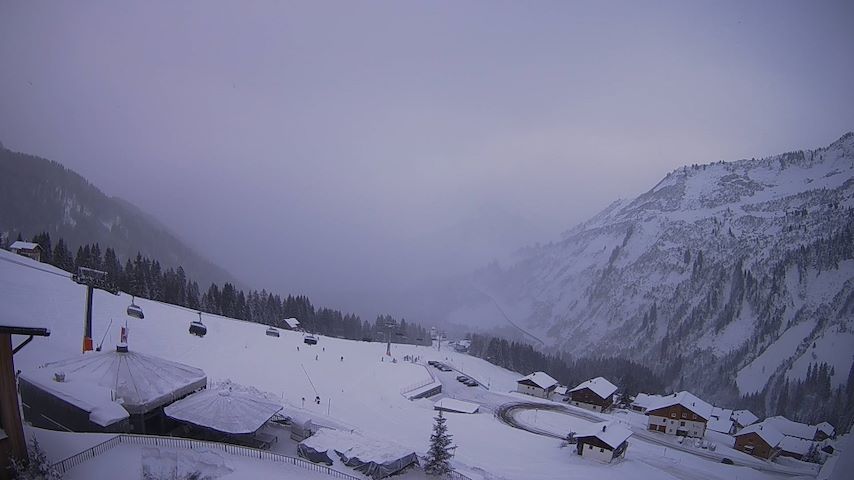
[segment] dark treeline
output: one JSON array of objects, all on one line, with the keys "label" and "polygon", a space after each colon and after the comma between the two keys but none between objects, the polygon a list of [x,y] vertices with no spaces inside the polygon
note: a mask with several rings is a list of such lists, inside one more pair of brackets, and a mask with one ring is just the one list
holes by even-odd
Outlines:
[{"label": "dark treeline", "polygon": [[[42,262],[51,264],[68,272],[75,272],[79,266],[106,271],[109,279],[121,290],[129,294],[200,311],[282,328],[285,318],[297,318],[305,330],[319,334],[357,340],[382,341],[389,335],[393,343],[430,345],[431,340],[423,326],[402,319],[398,321],[390,316],[380,316],[372,323],[362,320],[357,316],[326,308],[316,308],[306,296],[281,296],[265,290],[244,292],[230,283],[224,283],[221,287],[214,282],[203,292],[197,282],[189,278],[182,267],[164,269],[159,261],[137,254],[135,258],[121,262],[112,248],[103,249],[98,243],[79,246],[74,254],[61,237],[53,246],[49,233],[40,233],[31,239],[42,247]],[[387,327],[389,321],[394,321],[394,327]]]},{"label": "dark treeline", "polygon": [[600,376],[604,377],[619,387],[622,393],[633,396],[640,392],[662,392],[665,388],[664,383],[653,371],[642,365],[622,358],[606,357],[571,359],[561,355],[545,354],[536,350],[529,344],[476,334],[470,334],[471,344],[469,354],[486,360],[494,364],[524,375],[537,371],[544,371],[564,385],[572,387],[586,380]]},{"label": "dark treeline", "polygon": [[[847,432],[854,423],[854,363],[849,371],[846,384],[833,388],[832,378],[836,372],[832,366],[824,362],[809,365],[806,378],[791,381],[787,378],[781,377],[763,392],[743,398],[754,411],[766,411],[771,415],[781,415],[800,422],[815,424],[826,421],[834,425],[838,432]],[[766,401],[772,402],[766,409]]]}]

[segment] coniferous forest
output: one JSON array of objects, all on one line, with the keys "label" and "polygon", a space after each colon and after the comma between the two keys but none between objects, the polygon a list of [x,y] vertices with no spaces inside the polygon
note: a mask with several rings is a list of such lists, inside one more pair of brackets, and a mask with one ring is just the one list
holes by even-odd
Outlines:
[{"label": "coniferous forest", "polygon": [[[109,281],[113,282],[120,290],[132,295],[205,312],[282,328],[285,318],[297,318],[304,329],[313,333],[355,340],[384,341],[389,333],[392,343],[430,345],[431,339],[426,329],[419,324],[385,315],[378,316],[373,323],[361,320],[359,316],[313,305],[307,296],[301,295],[282,296],[265,290],[245,292],[226,282],[221,287],[213,282],[206,290],[202,290],[197,282],[188,276],[182,267],[163,269],[159,261],[138,254],[122,263],[113,249],[109,247],[103,248],[97,243],[78,246],[75,252],[60,237],[54,246],[49,233],[39,233],[30,240],[42,247],[42,261],[72,273],[82,266],[107,272]],[[397,324],[389,329],[390,320]]]}]

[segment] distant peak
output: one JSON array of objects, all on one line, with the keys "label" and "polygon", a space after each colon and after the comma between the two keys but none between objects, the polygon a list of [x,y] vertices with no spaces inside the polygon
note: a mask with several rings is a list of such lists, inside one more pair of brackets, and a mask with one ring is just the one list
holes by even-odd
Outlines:
[{"label": "distant peak", "polygon": [[832,147],[836,146],[840,146],[847,143],[854,143],[854,132],[850,131],[841,136],[837,141],[833,142],[830,146]]}]

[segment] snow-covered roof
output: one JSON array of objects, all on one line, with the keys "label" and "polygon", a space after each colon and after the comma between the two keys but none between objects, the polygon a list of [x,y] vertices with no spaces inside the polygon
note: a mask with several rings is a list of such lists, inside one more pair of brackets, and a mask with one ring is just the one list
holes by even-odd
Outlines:
[{"label": "snow-covered roof", "polygon": [[287,324],[289,328],[294,329],[298,327],[299,327],[300,323],[296,318],[287,318],[283,320],[286,324]]},{"label": "snow-covered roof", "polygon": [[596,437],[614,449],[617,448],[632,435],[632,431],[617,421],[607,421],[594,424],[576,433],[576,438],[591,437]]},{"label": "snow-covered roof", "polygon": [[663,397],[652,403],[647,407],[647,414],[656,410],[669,407],[675,405],[680,405],[708,421],[711,417],[713,407],[709,404],[687,391],[683,391],[667,396]]},{"label": "snow-covered roof", "polygon": [[731,419],[733,412],[731,409],[727,409],[719,407],[713,407],[712,409],[711,416],[719,420],[727,420]]},{"label": "snow-covered roof", "polygon": [[713,431],[729,434],[731,432],[733,425],[733,421],[728,418],[717,418],[713,417],[713,418],[709,420],[707,424],[707,428]]},{"label": "snow-covered roof", "polygon": [[784,435],[796,437],[810,440],[814,439],[817,430],[817,426],[811,425],[793,421],[781,416],[776,416],[774,417],[770,417],[763,421],[763,423],[773,426]]},{"label": "snow-covered roof", "polygon": [[477,412],[479,408],[478,404],[467,402],[445,397],[434,403],[434,408],[444,410],[462,413],[472,414]]},{"label": "snow-covered roof", "polygon": [[229,434],[247,434],[255,432],[260,428],[275,414],[282,410],[282,406],[245,391],[233,390],[227,387],[203,390],[188,396],[166,407],[163,412],[168,416],[175,419]]},{"label": "snow-covered roof", "polygon": [[597,377],[581,383],[569,391],[572,392],[579,391],[587,388],[603,399],[608,397],[617,391],[617,387],[603,377]]},{"label": "snow-covered roof", "polygon": [[517,383],[530,382],[543,389],[547,390],[556,386],[558,382],[554,378],[543,372],[539,371],[528,375],[518,380],[517,379]]},{"label": "snow-covered roof", "polygon": [[804,439],[788,436],[784,436],[782,440],[780,441],[779,446],[782,451],[803,455],[807,454],[810,448],[813,444],[813,442]]},{"label": "snow-covered roof", "polygon": [[32,250],[36,248],[41,248],[39,244],[30,242],[16,241],[10,245],[9,249],[11,250],[13,249]]},{"label": "snow-covered roof", "polygon": [[642,393],[638,393],[638,394],[632,402],[632,405],[640,408],[647,409],[649,405],[659,401],[659,400],[663,398],[662,396],[658,395]]},{"label": "snow-covered roof", "polygon": [[566,395],[568,392],[568,387],[566,386],[561,386],[563,385],[556,387],[554,391],[558,394],[561,395]]},{"label": "snow-covered roof", "polygon": [[60,382],[56,381],[53,376],[54,371],[44,371],[38,370],[34,372],[23,372],[19,375],[21,380],[27,382],[80,409],[89,413],[89,420],[101,426],[107,426],[129,417],[128,412],[113,397],[111,389],[78,381],[73,377],[66,376],[64,381]]},{"label": "snow-covered roof", "polygon": [[331,450],[342,453],[351,458],[355,457],[364,462],[374,462],[380,464],[397,460],[413,454],[414,450],[407,448],[395,443],[373,439],[354,433],[337,430],[322,428],[313,435],[302,441],[301,443],[319,452],[327,452]]},{"label": "snow-covered roof", "polygon": [[731,418],[739,425],[743,427],[756,423],[758,421],[758,417],[754,414],[748,410],[738,410],[734,411]]},{"label": "snow-covered roof", "polygon": [[824,433],[828,436],[832,436],[833,435],[835,431],[835,427],[833,427],[830,423],[825,421],[820,423],[816,426],[818,430],[823,432]]},{"label": "snow-covered roof", "polygon": [[[115,398],[131,414],[144,413],[175,400],[206,386],[207,377],[201,369],[133,351],[121,352],[111,350],[99,352],[90,352],[71,359],[49,363],[40,368],[27,373],[25,378],[44,389],[88,411],[97,405],[105,405],[102,399],[94,403],[86,391],[101,392],[96,394]],[[54,382],[54,375],[58,372],[65,373],[65,382]]]},{"label": "snow-covered roof", "polygon": [[734,435],[737,437],[753,433],[755,433],[773,448],[779,445],[779,443],[783,440],[784,435],[771,425],[766,425],[763,423],[754,424],[746,427]]}]

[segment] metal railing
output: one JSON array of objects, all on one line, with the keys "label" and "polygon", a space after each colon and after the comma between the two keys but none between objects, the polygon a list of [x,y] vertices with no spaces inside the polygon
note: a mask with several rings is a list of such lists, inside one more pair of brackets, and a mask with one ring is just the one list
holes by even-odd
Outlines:
[{"label": "metal railing", "polygon": [[319,465],[298,457],[292,457],[254,448],[218,442],[203,441],[183,438],[128,434],[121,434],[108,440],[54,464],[53,468],[61,474],[121,444],[164,447],[171,448],[196,449],[206,448],[219,450],[232,455],[290,464],[314,472],[345,480],[362,480],[358,477],[336,470],[324,465]]}]

